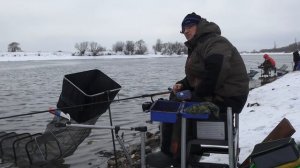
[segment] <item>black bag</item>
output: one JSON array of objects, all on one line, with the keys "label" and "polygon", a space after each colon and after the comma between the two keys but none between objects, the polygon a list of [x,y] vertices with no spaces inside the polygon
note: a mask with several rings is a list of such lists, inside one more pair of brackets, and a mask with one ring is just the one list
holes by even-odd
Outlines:
[{"label": "black bag", "polygon": [[296,160],[299,158],[299,152],[296,144],[294,140],[295,139],[288,137],[290,138],[285,138],[277,140],[262,143],[255,145],[254,149],[251,155],[251,161],[255,163],[256,168],[272,168],[276,166],[282,165],[282,164]]}]

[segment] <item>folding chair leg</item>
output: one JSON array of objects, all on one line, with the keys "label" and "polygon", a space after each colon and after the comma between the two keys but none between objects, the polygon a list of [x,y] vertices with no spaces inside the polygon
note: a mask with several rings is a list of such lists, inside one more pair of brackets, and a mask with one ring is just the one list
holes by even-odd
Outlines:
[{"label": "folding chair leg", "polygon": [[[181,148],[181,168],[185,168],[186,166],[186,159],[190,156],[191,146],[194,145],[201,145],[202,149],[200,150],[203,152],[213,153],[224,154],[228,154],[228,164],[226,164],[226,167],[229,166],[229,168],[237,168],[239,152],[239,114],[233,114],[232,112],[232,108],[228,106],[227,113],[227,117],[226,121],[220,123],[226,123],[227,127],[227,139],[226,141],[225,136],[223,141],[218,139],[202,139],[200,138],[191,140],[190,139],[186,147],[186,141],[185,137],[187,132],[183,131],[186,127],[186,119],[182,118],[182,131]],[[220,165],[217,163],[205,163],[205,164]],[[220,146],[224,146],[224,149],[220,148]],[[199,164],[199,165],[204,163],[197,163]],[[207,145],[209,146],[204,146]]]},{"label": "folding chair leg", "polygon": [[182,118],[181,125],[182,123],[181,128],[181,168],[185,168],[186,166],[186,118]]},{"label": "folding chair leg", "polygon": [[232,113],[232,108],[230,107],[228,107],[227,112],[227,120],[228,128],[227,126],[228,132],[228,142],[229,158],[229,167],[232,168],[237,168],[233,166],[236,164],[235,163],[234,145],[233,132],[233,127],[232,116],[233,118]]}]

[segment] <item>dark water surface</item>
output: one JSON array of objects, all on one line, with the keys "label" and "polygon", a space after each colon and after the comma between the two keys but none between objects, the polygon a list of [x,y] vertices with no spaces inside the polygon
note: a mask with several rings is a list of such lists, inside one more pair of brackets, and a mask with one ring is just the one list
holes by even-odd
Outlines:
[{"label": "dark water surface", "polygon": [[[165,91],[177,81],[184,77],[184,69],[185,57],[175,57],[173,58],[158,58],[136,59],[99,59],[81,60],[47,61],[4,62],[0,62],[0,117],[28,113],[34,111],[38,111],[47,110],[50,106],[55,108],[60,94],[64,75],[77,72],[94,69],[99,69],[120,84],[123,87],[119,93],[119,99],[146,94]],[[99,151],[112,151],[112,144],[110,130],[92,130],[91,134],[79,147],[73,155],[65,159],[63,163],[56,167],[88,168],[97,167],[106,167],[107,158],[102,156]],[[157,129],[158,123],[149,124],[145,122],[150,119],[149,113],[142,113],[141,104],[146,101],[150,101],[150,98],[142,98],[112,104],[111,108],[114,125],[118,125],[128,127],[132,127],[146,125],[152,133]],[[0,131],[23,133],[27,132],[32,134],[44,131],[48,122],[52,120],[53,116],[47,113],[1,120],[0,121]],[[262,54],[258,56],[243,56],[248,70],[257,68],[258,64],[263,61]],[[292,56],[284,54],[274,56],[279,68],[283,64],[287,64],[290,71],[292,67]],[[124,131],[125,135],[124,137],[126,145],[133,144],[139,142],[139,133],[128,131]],[[96,124],[106,126],[110,125],[107,111],[99,119]],[[163,97],[159,95],[157,98]]]}]

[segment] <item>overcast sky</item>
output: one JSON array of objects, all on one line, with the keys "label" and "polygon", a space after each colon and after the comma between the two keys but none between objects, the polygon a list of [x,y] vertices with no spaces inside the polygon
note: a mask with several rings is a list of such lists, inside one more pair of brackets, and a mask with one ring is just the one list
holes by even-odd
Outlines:
[{"label": "overcast sky", "polygon": [[278,48],[300,40],[300,0],[1,0],[0,11],[0,51],[6,51],[8,43],[16,41],[20,43],[20,47],[25,51],[55,51],[59,50],[68,51],[75,51],[74,45],[79,42],[88,41],[92,41],[97,42],[108,49],[111,49],[113,44],[118,41],[125,41],[130,40],[135,41],[143,39],[150,50],[158,38],[165,42],[184,42],[185,38],[180,32],[182,19],[189,13],[195,12],[210,21],[217,23],[221,27],[222,35],[227,38],[237,47],[239,51],[251,51],[254,49],[259,50],[265,48],[273,48],[275,42]]}]

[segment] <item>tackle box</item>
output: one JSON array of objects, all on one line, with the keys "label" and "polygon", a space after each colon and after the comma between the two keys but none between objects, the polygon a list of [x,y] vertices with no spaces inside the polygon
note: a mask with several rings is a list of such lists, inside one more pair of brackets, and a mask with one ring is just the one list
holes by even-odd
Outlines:
[{"label": "tackle box", "polygon": [[202,104],[199,102],[184,102],[183,109],[181,113],[181,114],[183,118],[192,119],[208,119],[209,117],[210,112],[209,111],[197,114],[192,114],[187,112],[186,109],[188,109],[190,107],[200,105]]},{"label": "tackle box", "polygon": [[256,167],[257,168],[272,168],[283,164],[289,162],[297,160],[299,157],[299,152],[296,144],[293,138],[289,137],[290,138],[285,138],[277,140],[262,143],[256,144],[253,151],[251,155],[251,159],[254,163]]},{"label": "tackle box", "polygon": [[151,120],[153,121],[157,121],[165,123],[174,123],[177,121],[178,117],[182,117],[190,119],[201,119],[205,120],[209,118],[209,112],[200,114],[191,114],[186,112],[185,109],[194,105],[201,105],[201,103],[197,102],[180,102],[164,100],[158,100],[154,102],[150,109],[151,115]]},{"label": "tackle box", "polygon": [[179,102],[164,100],[158,100],[154,102],[150,109],[151,117],[151,121],[157,121],[165,123],[174,123],[176,122],[180,111],[181,103]]}]

